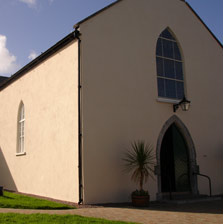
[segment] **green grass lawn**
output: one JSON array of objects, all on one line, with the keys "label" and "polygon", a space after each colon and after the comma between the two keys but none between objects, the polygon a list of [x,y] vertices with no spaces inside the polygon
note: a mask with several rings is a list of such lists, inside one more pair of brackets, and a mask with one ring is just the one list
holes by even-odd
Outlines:
[{"label": "green grass lawn", "polygon": [[0,208],[8,208],[27,209],[69,209],[74,208],[74,207],[50,201],[22,195],[5,191],[4,192],[4,196],[0,196]]},{"label": "green grass lawn", "polygon": [[96,224],[100,223],[101,224],[126,224],[126,222],[112,221],[105,220],[103,219],[89,218],[73,215],[57,215],[37,214],[33,214],[29,215],[19,214],[5,213],[7,214],[0,214],[0,223],[15,224],[13,223],[20,224],[47,224],[51,223],[56,224],[89,224],[91,223]]},{"label": "green grass lawn", "polygon": [[[92,218],[83,217],[75,215],[59,215],[37,214],[31,214],[27,215],[27,214],[4,213],[0,213],[0,223],[12,224],[16,223],[17,224],[47,224],[51,223],[56,224],[88,224],[92,223],[97,224],[97,223],[104,224],[126,224],[126,222],[110,221],[102,219]],[[29,209],[68,209],[75,208],[70,206],[62,204],[36,198],[22,195],[5,191],[4,192],[4,196],[0,196],[0,208],[6,208]]]}]

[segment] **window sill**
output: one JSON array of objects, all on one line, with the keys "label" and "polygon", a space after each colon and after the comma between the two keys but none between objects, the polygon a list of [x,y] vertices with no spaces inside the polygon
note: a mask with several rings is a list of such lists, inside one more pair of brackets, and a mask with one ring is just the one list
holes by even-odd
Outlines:
[{"label": "window sill", "polygon": [[26,155],[26,152],[21,152],[23,153],[16,153],[16,156],[21,156]]},{"label": "window sill", "polygon": [[159,98],[161,97],[157,98],[157,101],[160,102],[173,104],[177,104],[181,101],[180,100],[167,98]]}]

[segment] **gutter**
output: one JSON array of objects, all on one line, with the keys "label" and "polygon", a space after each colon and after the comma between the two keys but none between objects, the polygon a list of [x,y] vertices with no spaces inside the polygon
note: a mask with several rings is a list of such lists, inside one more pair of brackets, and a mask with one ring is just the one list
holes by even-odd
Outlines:
[{"label": "gutter", "polygon": [[76,28],[76,29],[64,38],[58,42],[50,48],[28,64],[26,65],[9,78],[4,78],[0,84],[0,92],[6,88],[17,80],[24,75],[25,75],[32,69],[40,64],[52,55],[54,54],[71,42],[76,39],[78,40],[78,132],[79,134],[78,139],[79,137],[78,146],[78,156],[79,188],[79,200],[78,204],[84,203],[83,202],[83,194],[82,173],[82,121],[81,100],[81,48],[81,42],[80,35],[81,35],[78,29],[79,27]]},{"label": "gutter", "polygon": [[81,101],[82,96],[81,87],[82,89],[81,82],[81,46],[80,31],[77,29],[80,27],[76,27],[75,31],[75,37],[77,38],[78,42],[78,139],[78,163],[79,181],[79,201],[78,203],[79,205],[83,203],[83,191],[82,170],[82,109],[81,111],[82,106]]}]

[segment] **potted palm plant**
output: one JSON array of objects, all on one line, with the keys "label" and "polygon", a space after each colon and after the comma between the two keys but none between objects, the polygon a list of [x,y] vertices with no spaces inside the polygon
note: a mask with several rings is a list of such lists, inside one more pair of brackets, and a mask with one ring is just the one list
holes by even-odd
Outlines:
[{"label": "potted palm plant", "polygon": [[132,174],[131,179],[138,184],[139,184],[139,189],[133,192],[132,192],[131,196],[132,198],[132,202],[134,206],[139,206],[144,207],[149,205],[150,198],[149,193],[148,191],[143,189],[143,185],[147,182],[149,177],[153,177],[154,170],[153,172],[153,170],[155,157],[153,152],[153,148],[152,145],[148,145],[143,141],[135,141],[131,143],[131,147],[124,155],[124,159],[123,157],[125,167],[125,171],[133,173]]}]

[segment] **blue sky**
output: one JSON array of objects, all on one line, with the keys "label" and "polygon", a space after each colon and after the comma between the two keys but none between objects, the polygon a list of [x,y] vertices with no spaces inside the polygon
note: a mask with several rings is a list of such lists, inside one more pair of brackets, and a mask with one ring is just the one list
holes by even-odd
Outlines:
[{"label": "blue sky", "polygon": [[[116,0],[0,0],[0,75],[10,76],[37,56],[49,48],[72,31],[74,24],[95,12],[115,1]],[[223,42],[223,0],[187,0],[187,1],[212,31],[222,44]]]}]

